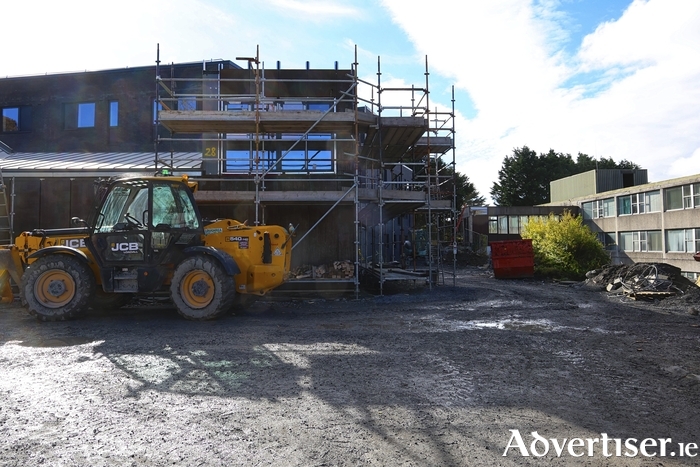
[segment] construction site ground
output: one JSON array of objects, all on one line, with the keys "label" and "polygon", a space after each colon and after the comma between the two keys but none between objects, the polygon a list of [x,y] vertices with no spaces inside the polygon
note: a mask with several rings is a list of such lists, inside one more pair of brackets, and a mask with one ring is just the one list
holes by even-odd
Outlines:
[{"label": "construction site ground", "polygon": [[[696,300],[636,301],[581,284],[533,280],[496,280],[486,268],[459,268],[455,284],[430,289],[411,285],[384,296],[350,295],[289,299],[277,296],[257,302],[245,311],[210,322],[186,322],[168,304],[131,306],[115,312],[93,311],[80,320],[40,324],[17,304],[0,306],[0,466],[205,466],[244,465],[303,466],[640,465],[700,465],[700,322]],[[547,441],[548,453],[541,457],[545,444],[532,436],[532,432],[567,447],[558,452],[552,441]],[[603,435],[622,442],[619,457],[614,442],[588,444]],[[670,439],[662,456],[658,439]],[[514,429],[522,437],[525,453],[518,445]],[[646,440],[644,453],[630,454]]]}]

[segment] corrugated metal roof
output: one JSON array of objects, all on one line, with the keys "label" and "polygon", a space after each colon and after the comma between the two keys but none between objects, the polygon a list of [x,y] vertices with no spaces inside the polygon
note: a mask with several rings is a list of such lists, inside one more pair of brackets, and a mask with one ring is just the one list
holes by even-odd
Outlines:
[{"label": "corrugated metal roof", "polygon": [[[66,172],[114,172],[155,170],[155,154],[151,152],[116,153],[111,152],[93,153],[40,153],[18,152],[8,153],[0,150],[0,169],[4,172],[40,172],[53,171]],[[158,154],[158,167],[171,166],[177,170],[197,170],[201,169],[202,154],[198,152],[180,152],[176,153],[162,153]]]}]

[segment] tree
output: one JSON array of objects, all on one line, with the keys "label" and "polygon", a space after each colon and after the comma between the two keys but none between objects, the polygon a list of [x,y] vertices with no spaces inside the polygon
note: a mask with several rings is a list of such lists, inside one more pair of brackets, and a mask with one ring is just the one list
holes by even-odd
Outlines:
[{"label": "tree", "polygon": [[485,198],[480,195],[473,183],[469,180],[468,176],[456,171],[455,175],[456,181],[456,196],[457,200],[455,208],[459,211],[464,205],[475,206],[483,206],[485,203]]},{"label": "tree", "polygon": [[525,145],[521,148],[514,148],[512,156],[506,156],[498,173],[498,181],[493,184],[490,194],[498,206],[531,206],[550,202],[550,182],[554,180],[596,169],[626,168],[633,169],[639,169],[638,164],[625,160],[616,163],[612,158],[602,158],[598,160],[580,152],[575,160],[568,154],[558,153],[551,149],[548,153],[539,155]]},{"label": "tree", "polygon": [[546,219],[532,218],[523,227],[522,238],[532,240],[536,271],[542,274],[558,278],[578,280],[583,279],[585,273],[609,263],[610,259],[606,253],[603,246],[592,231],[584,224],[581,216],[574,217],[571,213],[567,212],[559,219],[552,214]]},{"label": "tree", "polygon": [[545,172],[543,161],[538,158],[537,153],[526,146],[513,150],[513,156],[506,156],[498,173],[498,182],[494,183],[490,193],[497,205],[504,206],[531,206],[548,202],[549,194],[549,178]]},{"label": "tree", "polygon": [[[454,171],[453,164],[446,164],[440,157],[437,161],[439,176],[439,183],[440,196],[444,199],[452,199],[453,187],[452,175],[454,174],[456,186],[456,203],[455,208],[458,212],[464,205],[475,206],[485,205],[485,199],[478,191],[467,175]],[[420,176],[425,174],[425,168],[419,172]]]}]

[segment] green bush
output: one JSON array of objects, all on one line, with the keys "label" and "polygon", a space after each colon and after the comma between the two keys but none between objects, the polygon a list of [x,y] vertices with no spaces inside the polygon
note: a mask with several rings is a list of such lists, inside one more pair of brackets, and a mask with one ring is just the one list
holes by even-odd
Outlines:
[{"label": "green bush", "polygon": [[581,216],[574,216],[567,211],[562,217],[558,218],[551,214],[547,219],[533,218],[524,225],[521,236],[525,239],[532,239],[536,273],[560,279],[581,280],[585,277],[585,273],[609,263],[610,259],[596,236],[583,222]]}]

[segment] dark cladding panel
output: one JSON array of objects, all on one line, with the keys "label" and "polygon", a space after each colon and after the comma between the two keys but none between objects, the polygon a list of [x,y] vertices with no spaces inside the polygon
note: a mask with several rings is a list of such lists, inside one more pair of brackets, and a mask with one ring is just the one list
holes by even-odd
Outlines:
[{"label": "dark cladding panel", "polygon": [[70,181],[70,217],[79,217],[89,222],[89,217],[97,201],[95,199],[94,178],[75,178]]},{"label": "dark cladding panel", "polygon": [[18,178],[14,180],[14,191],[16,195],[14,201],[14,235],[17,236],[20,232],[31,230],[39,227],[40,217],[39,201],[41,197],[41,182],[35,178]]},{"label": "dark cladding panel", "polygon": [[71,198],[70,179],[48,178],[41,180],[40,216],[38,228],[62,228],[71,226],[70,221],[71,214],[70,210]]}]

